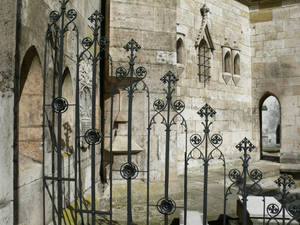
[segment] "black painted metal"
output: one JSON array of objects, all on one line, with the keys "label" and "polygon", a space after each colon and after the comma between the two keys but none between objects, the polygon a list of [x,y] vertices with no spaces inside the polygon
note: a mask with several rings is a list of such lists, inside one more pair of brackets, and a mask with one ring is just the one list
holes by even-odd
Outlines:
[{"label": "black painted metal", "polygon": [[[232,194],[233,188],[237,188],[238,190],[237,194],[242,196],[243,211],[242,212],[242,224],[245,225],[247,224],[247,199],[249,195],[257,195],[261,193],[262,189],[259,184],[263,176],[262,172],[258,169],[254,169],[249,172],[249,161],[251,158],[249,154],[251,152],[255,149],[255,146],[245,137],[236,147],[237,150],[243,153],[241,157],[243,169],[241,173],[238,169],[232,169],[229,173],[229,177],[232,183],[227,189],[225,193],[225,201],[224,205],[226,206],[226,202],[230,194]],[[226,210],[224,216],[224,225],[226,220]]]},{"label": "black painted metal", "polygon": [[[128,59],[129,57],[129,68],[127,69],[121,66],[116,69],[116,76],[120,83],[124,82],[126,83],[123,88],[128,94],[128,112],[127,116],[128,122],[127,133],[128,131],[127,146],[127,162],[122,165],[119,171],[122,178],[126,180],[127,184],[127,225],[133,225],[132,204],[132,183],[134,179],[138,177],[139,173],[147,173],[148,175],[148,170],[144,171],[140,171],[139,166],[135,164],[132,160],[132,138],[133,118],[133,114],[134,94],[137,92],[145,92],[148,103],[147,109],[148,121],[149,119],[149,103],[150,99],[148,85],[143,81],[147,74],[146,68],[140,66],[135,69],[135,61],[137,57],[135,53],[139,51],[141,47],[135,40],[131,39],[123,48],[129,53]],[[118,83],[117,85],[112,87],[111,94],[110,138],[110,207],[112,212],[112,187],[113,189],[112,175],[113,169],[112,171],[113,155],[112,150],[113,132],[113,112],[114,96],[120,87]],[[110,223],[112,225],[112,214],[111,212]],[[147,181],[148,185],[150,183]]]},{"label": "black painted metal", "polygon": [[198,65],[199,73],[198,71],[199,81],[202,82],[203,80],[204,88],[205,88],[207,83],[210,79],[211,78],[210,73],[211,65],[210,67],[210,62],[211,58],[210,53],[211,49],[208,46],[205,40],[203,39],[198,47]]},{"label": "black painted metal", "polygon": [[[53,223],[60,225],[71,219],[68,217],[63,217],[63,211],[70,203],[70,182],[74,184],[75,178],[69,173],[65,177],[64,170],[64,160],[62,154],[63,154],[62,131],[63,126],[62,121],[62,114],[68,110],[69,104],[66,99],[62,97],[63,69],[64,65],[63,60],[65,52],[64,40],[67,32],[72,33],[75,37],[77,45],[79,40],[77,27],[74,22],[78,14],[72,9],[67,10],[68,0],[62,0],[60,3],[60,11],[52,11],[50,14],[50,21],[46,35],[44,62],[44,73],[43,78],[44,82],[43,101],[43,180],[43,222],[45,225],[46,207],[45,196],[47,192],[51,201],[52,215]],[[46,146],[47,146],[47,129],[49,129],[51,144],[51,171],[49,177],[45,167],[45,163],[49,162]],[[47,82],[49,80],[53,80],[52,87],[53,91],[49,93]],[[53,71],[50,75],[48,64],[52,60]],[[66,193],[65,186],[65,180],[69,183]],[[77,221],[77,216],[75,215],[74,221]],[[70,170],[70,159],[68,167]],[[49,186],[53,187],[50,190]],[[48,56],[50,52],[50,59]]]},{"label": "black painted metal", "polygon": [[[75,22],[78,13],[73,9],[66,9],[70,0],[62,0],[60,3],[60,11],[52,11],[50,14],[50,22],[48,26],[46,37],[44,65],[44,73],[43,77],[44,81],[43,126],[43,196],[43,223],[46,224],[46,210],[51,210],[53,224],[77,224],[79,223],[96,225],[96,215],[109,215],[111,211],[107,212],[99,211],[96,206],[96,183],[98,179],[96,175],[96,167],[99,161],[97,158],[101,150],[95,147],[102,141],[102,136],[96,125],[96,99],[97,91],[96,87],[100,82],[97,80],[99,63],[107,42],[99,33],[103,19],[102,15],[97,10],[88,18],[91,25],[90,27],[93,33],[91,38],[87,37],[83,39],[81,45],[79,43],[79,32]],[[90,128],[81,137],[80,120],[80,108],[85,107],[80,105],[80,99],[79,95],[80,87],[80,68],[83,63],[89,63],[92,67],[92,73],[90,74],[92,79],[92,98],[91,121]],[[70,104],[66,98],[62,95],[63,75],[63,71],[65,64],[66,46],[64,45],[67,32],[69,36],[74,36],[75,43],[73,49],[76,56],[75,99],[75,104]],[[81,144],[84,140],[89,146],[90,155],[91,181],[91,201],[89,205],[85,199],[82,185]],[[74,124],[75,134],[74,149],[71,142],[72,128],[68,123],[62,124],[62,114],[69,110],[75,110],[75,117]],[[51,205],[50,209],[46,207],[46,199],[50,198]],[[47,166],[50,163],[51,167],[50,172]],[[48,83],[52,81],[52,85]],[[63,135],[65,139],[63,142]]]},{"label": "black painted metal", "polygon": [[[141,66],[135,68],[137,53],[142,47],[134,40],[130,40],[123,48],[129,53],[129,68],[119,67],[115,70],[116,82],[111,84],[111,92],[109,146],[109,209],[106,211],[97,207],[97,197],[96,186],[99,179],[96,172],[97,165],[101,168],[103,161],[103,136],[99,130],[104,130],[104,118],[97,118],[96,103],[97,94],[102,95],[101,107],[103,111],[104,98],[103,84],[99,84],[100,79],[104,83],[104,75],[99,72],[99,65],[103,60],[107,40],[103,36],[104,32],[100,33],[101,27],[104,23],[102,15],[96,10],[89,18],[90,26],[92,33],[92,37],[85,37],[79,44],[79,32],[75,23],[78,13],[73,9],[66,9],[70,0],[60,0],[61,7],[59,11],[52,11],[46,35],[44,62],[43,127],[43,224],[46,224],[47,209],[51,212],[52,220],[54,225],[71,224],[90,224],[95,225],[99,216],[103,218],[111,225],[113,224],[113,151],[112,147],[114,123],[114,96],[121,88],[128,93],[128,118],[127,160],[117,171],[127,184],[127,225],[134,225],[132,194],[132,182],[142,174],[146,174],[146,183],[147,193],[145,221],[147,225],[151,225],[150,216],[150,207],[155,207],[159,213],[163,215],[164,225],[168,225],[170,217],[179,208],[184,208],[184,224],[187,224],[188,167],[190,160],[202,160],[204,168],[203,201],[203,224],[207,224],[209,162],[214,159],[222,160],[224,171],[224,217],[223,224],[226,225],[226,209],[227,199],[235,187],[242,197],[243,205],[243,212],[242,219],[243,225],[247,224],[247,199],[249,195],[260,194],[261,190],[259,183],[262,178],[262,173],[259,169],[248,170],[250,157],[249,153],[253,151],[255,147],[246,137],[235,147],[244,154],[241,158],[243,165],[242,173],[236,169],[229,171],[229,177],[232,183],[226,190],[226,169],[225,158],[220,148],[223,142],[221,134],[211,134],[211,128],[213,123],[209,120],[216,115],[216,111],[206,103],[197,113],[203,121],[204,135],[195,134],[190,137],[191,151],[187,153],[187,124],[183,114],[185,107],[184,101],[173,99],[178,79],[170,70],[160,80],[166,86],[163,90],[167,100],[158,99],[153,102],[154,114],[150,119],[150,91],[145,82],[147,70]],[[159,199],[155,199],[156,204],[150,204],[150,151],[151,147],[150,143],[151,131],[159,118],[165,129],[164,195]],[[183,206],[178,205],[170,194],[170,154],[172,150],[171,141],[171,128],[176,125],[183,127],[185,136],[184,157],[184,187]],[[132,144],[134,121],[134,95],[138,92],[145,92],[147,101],[147,151],[145,156],[146,170],[141,170],[142,166],[133,161]],[[273,220],[279,224],[277,216],[283,212],[282,224],[289,224],[300,219],[299,206],[294,202],[288,202],[290,194],[286,189],[295,183],[289,176],[283,175],[276,182],[278,186],[282,188],[280,201],[282,205],[271,204],[267,206],[263,213],[268,215],[265,219],[267,225]],[[75,83],[75,103],[71,103],[62,95],[63,75],[65,52],[65,44],[66,32],[75,37],[76,72]],[[81,124],[80,80],[80,69],[86,62],[92,66],[91,78],[92,82],[91,109],[91,123],[88,129],[82,133]],[[90,204],[85,198],[82,173],[83,169],[82,161],[83,143],[88,144],[91,175],[91,199]],[[75,109],[74,132],[69,124],[63,123],[62,116],[66,111]],[[113,71],[112,58],[108,55],[111,73]],[[71,134],[75,134],[74,148],[72,147]],[[292,219],[286,218],[286,213],[290,215]],[[97,119],[103,124],[97,125]],[[49,208],[47,203],[48,199],[51,203]],[[71,213],[65,211],[70,209]]]},{"label": "black painted metal", "polygon": [[[186,165],[188,165],[189,161],[195,159],[203,161],[204,170],[203,199],[203,224],[207,224],[207,208],[208,204],[207,200],[208,192],[208,174],[209,162],[215,158],[219,159],[223,162],[224,174],[224,190],[225,192],[226,176],[226,171],[225,158],[221,150],[219,149],[223,142],[223,138],[220,134],[216,134],[210,135],[213,122],[210,121],[209,118],[213,118],[216,114],[216,112],[210,105],[206,104],[197,112],[200,118],[204,118],[204,122],[202,122],[203,128],[204,128],[203,133],[204,131],[203,139],[200,134],[195,134],[190,137],[190,142],[193,148],[189,153],[186,158]],[[212,146],[212,150],[209,150],[209,144],[213,145]],[[202,145],[205,150],[202,150]],[[185,183],[187,184],[187,180]]]},{"label": "black painted metal", "polygon": [[297,203],[293,197],[288,190],[288,189],[292,187],[295,183],[292,177],[286,174],[282,174],[275,182],[280,189],[280,193],[277,197],[281,205],[274,203],[269,204],[266,208],[266,212],[267,214],[265,219],[266,223],[265,222],[266,225],[273,224],[273,223],[278,224],[289,225],[296,221],[299,222],[300,218],[300,207],[299,200]]},{"label": "black painted metal", "polygon": [[[183,101],[179,100],[173,101],[173,95],[175,91],[175,86],[178,80],[178,78],[170,70],[160,79],[162,83],[168,86],[163,90],[166,95],[166,103],[161,99],[154,100],[153,107],[156,113],[151,119],[148,128],[148,141],[151,134],[151,129],[156,122],[156,119],[159,118],[163,121],[160,122],[165,126],[165,134],[166,138],[165,147],[165,178],[164,197],[157,201],[156,207],[159,212],[164,216],[164,224],[167,225],[169,216],[175,212],[176,208],[176,203],[169,195],[169,185],[170,153],[171,149],[170,142],[171,128],[176,124],[180,124],[184,129],[186,143],[184,148],[185,156],[187,149],[187,124],[182,114],[185,108],[185,105]],[[149,200],[149,184],[148,182],[147,195],[147,225],[149,224],[149,206],[151,206]],[[185,219],[184,224],[186,224],[186,210],[184,211],[185,215],[184,217]],[[148,152],[150,152],[150,142],[148,145]],[[150,172],[150,166],[148,161],[148,169]],[[166,111],[166,115],[164,115],[164,111]],[[184,206],[186,206],[185,200],[184,202]],[[149,183],[149,177],[148,180]]]}]

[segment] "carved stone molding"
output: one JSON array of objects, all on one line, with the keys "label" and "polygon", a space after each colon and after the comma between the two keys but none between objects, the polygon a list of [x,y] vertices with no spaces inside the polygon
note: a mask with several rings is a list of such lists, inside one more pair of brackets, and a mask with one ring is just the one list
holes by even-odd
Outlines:
[{"label": "carved stone molding", "polygon": [[223,72],[222,75],[223,79],[226,85],[227,83],[228,85],[228,83],[232,78],[232,74],[227,72]]}]

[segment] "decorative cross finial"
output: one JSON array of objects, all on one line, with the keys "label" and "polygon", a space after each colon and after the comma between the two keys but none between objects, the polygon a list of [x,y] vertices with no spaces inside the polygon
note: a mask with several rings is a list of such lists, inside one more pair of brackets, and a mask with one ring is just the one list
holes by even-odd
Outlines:
[{"label": "decorative cross finial", "polygon": [[131,39],[123,48],[127,51],[131,51],[132,54],[135,50],[137,52],[140,48],[141,50],[141,46],[133,39]]},{"label": "decorative cross finial", "polygon": [[243,151],[246,153],[247,151],[252,152],[255,148],[255,147],[246,137],[237,145],[236,146],[236,150],[237,148],[240,152]]},{"label": "decorative cross finial", "polygon": [[94,25],[90,27],[94,32],[94,33],[98,34],[98,30],[99,30],[101,26],[101,22],[102,22],[104,18],[101,13],[97,10],[87,19]]},{"label": "decorative cross finial", "polygon": [[205,115],[205,117],[210,117],[208,116],[213,117],[216,113],[216,112],[211,106],[206,103],[197,113],[202,119]]},{"label": "decorative cross finial", "polygon": [[179,79],[175,76],[173,72],[169,71],[160,79],[165,85],[166,83],[171,84],[175,84]]},{"label": "decorative cross finial", "polygon": [[102,22],[104,18],[101,13],[97,10],[87,19],[92,23],[96,22],[99,23],[97,22],[101,23]]},{"label": "decorative cross finial", "polygon": [[282,186],[284,188],[288,187],[291,188],[295,183],[292,177],[287,175],[288,174],[285,174],[281,175],[276,181],[275,179],[275,183],[279,186],[277,187],[281,187]]}]

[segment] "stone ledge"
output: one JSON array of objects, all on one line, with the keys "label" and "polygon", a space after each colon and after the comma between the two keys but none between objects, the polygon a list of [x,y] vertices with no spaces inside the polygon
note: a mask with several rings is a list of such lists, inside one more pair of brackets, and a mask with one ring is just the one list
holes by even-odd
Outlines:
[{"label": "stone ledge", "polygon": [[300,172],[300,164],[281,164],[280,167],[280,172],[285,172],[290,173],[288,172],[295,173]]}]

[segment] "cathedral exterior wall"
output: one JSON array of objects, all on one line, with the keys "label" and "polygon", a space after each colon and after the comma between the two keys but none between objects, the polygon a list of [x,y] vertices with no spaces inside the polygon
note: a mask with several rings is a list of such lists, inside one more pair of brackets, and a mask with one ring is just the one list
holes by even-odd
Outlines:
[{"label": "cathedral exterior wall", "polygon": [[[123,48],[132,38],[142,47],[136,54],[137,56],[135,68],[139,66],[144,66],[147,70],[147,76],[144,81],[148,85],[150,92],[150,110],[151,117],[154,113],[152,105],[157,98],[165,99],[163,92],[164,85],[159,79],[169,71],[176,72],[176,0],[160,1],[130,1],[118,1],[112,0],[110,6],[110,53],[112,57],[114,70],[112,75],[115,76],[116,67],[123,66],[128,69],[128,53]],[[146,94],[139,92],[134,95],[133,112],[133,133],[134,141],[143,150],[134,157],[134,161],[139,164],[143,169],[146,166],[145,161],[147,146],[147,103]],[[163,164],[165,138],[163,132],[165,128],[161,125],[152,130],[151,140],[152,173],[152,179],[162,179],[164,167]],[[116,103],[117,105],[114,119],[120,115],[124,117],[127,123],[127,113],[128,109],[127,93],[120,89],[119,98],[120,103]],[[114,169],[120,169],[121,164],[126,162],[124,155],[128,153],[123,151],[123,156],[116,156],[114,159]],[[121,126],[117,131],[117,135],[122,136],[126,135],[127,131],[123,132]],[[172,164],[170,171],[174,171],[176,164]],[[109,118],[108,111],[111,109],[107,108],[107,118]],[[107,129],[109,124],[107,120]],[[107,105],[110,104],[108,99]],[[176,173],[171,176],[175,177]]]},{"label": "cathedral exterior wall", "polygon": [[[177,38],[181,38],[184,40],[185,60],[183,65],[177,64],[177,70],[180,81],[177,90],[177,94],[186,102],[186,109],[185,114],[188,121],[189,135],[196,133],[203,133],[203,129],[199,117],[196,112],[206,103],[212,106],[217,112],[212,129],[212,133],[218,133],[222,135],[224,142],[221,148],[227,160],[236,159],[237,155],[236,150],[234,147],[241,139],[247,136],[257,147],[258,140],[252,138],[252,133],[251,84],[251,59],[250,34],[249,11],[248,7],[235,1],[206,1],[206,5],[209,10],[207,17],[207,25],[209,29],[215,49],[212,53],[210,76],[210,80],[204,85],[203,79],[200,81],[198,74],[199,72],[198,51],[195,45],[196,37],[200,36],[203,19],[201,15],[200,10],[204,3],[203,1],[187,1],[181,0],[177,7]],[[233,63],[233,55],[236,50],[240,55],[240,76],[234,74]],[[231,54],[231,63],[229,73],[224,73],[224,49],[228,49]]]},{"label": "cathedral exterior wall", "polygon": [[296,170],[300,166],[294,164],[299,164],[299,158],[300,134],[299,132],[300,122],[299,118],[300,108],[299,102],[300,98],[300,79],[299,54],[300,50],[299,39],[300,29],[299,25],[300,19],[300,6],[292,1],[283,1],[282,6],[269,9],[251,9],[251,18],[256,18],[256,20],[252,19],[251,28],[251,42],[253,55],[252,56],[252,93],[254,118],[253,125],[253,132],[257,139],[259,139],[260,126],[259,119],[259,109],[261,99],[268,95],[273,95],[279,99],[281,110],[281,152],[280,161],[282,170]]},{"label": "cathedral exterior wall", "polygon": [[[17,69],[21,73],[22,62],[26,62],[27,53],[31,48],[35,48],[40,68],[37,78],[43,83],[43,77],[42,70],[44,59],[44,52],[45,38],[47,27],[49,20],[49,13],[53,10],[59,11],[60,7],[59,1],[45,0],[39,0],[33,1],[29,0],[20,2],[20,20],[18,36],[19,40],[17,44],[18,52],[16,52],[15,43],[17,12],[17,6],[16,1],[1,1],[0,6],[0,14],[2,18],[0,26],[0,43],[1,49],[0,60],[0,86],[0,126],[1,130],[0,139],[1,145],[0,156],[0,171],[2,182],[0,184],[0,224],[12,224],[15,222],[19,224],[42,224],[43,215],[42,212],[42,168],[41,161],[36,161],[21,154],[18,155],[17,148],[14,144],[18,144],[19,123],[14,123],[14,117],[19,117],[18,106],[19,99],[13,99],[22,93],[18,88],[21,78],[13,76],[16,74],[14,70],[15,64],[14,58],[16,53],[19,66]],[[91,35],[88,25],[88,18],[96,9],[99,10],[101,3],[97,0],[90,1],[71,1],[68,5],[67,9],[73,8],[78,12],[77,23],[79,29],[80,41],[83,37]],[[64,69],[69,68],[73,80],[75,80],[76,62],[76,45],[74,45],[74,36],[66,34],[66,43],[64,62]],[[38,112],[37,108],[33,103],[23,107],[26,112]],[[41,142],[39,147],[35,146],[31,146],[28,152],[41,151]],[[89,165],[87,164],[84,172],[83,177],[90,177]],[[37,137],[41,138],[36,132],[31,132],[26,135],[32,139]],[[42,96],[43,89],[36,87],[35,91],[37,95]],[[46,86],[50,91],[51,85],[51,80],[47,80]],[[13,212],[14,200],[17,211],[14,218]],[[35,115],[34,119],[38,118],[42,118],[42,115]],[[73,88],[71,92],[75,90],[75,82],[72,82]],[[46,221],[50,221],[49,215],[46,215]],[[85,188],[89,189],[89,184],[85,183]],[[18,157],[13,158],[14,150]],[[49,162],[46,162],[46,168],[49,168]],[[46,68],[51,72],[51,66]],[[37,125],[42,128],[42,123]],[[50,202],[47,197],[46,202]],[[48,101],[51,101],[50,95]],[[15,179],[15,188],[13,184]]]},{"label": "cathedral exterior wall", "polygon": [[16,1],[3,0],[5,1],[1,1],[0,14],[1,18],[0,27],[0,70],[0,139],[1,146],[0,147],[0,174],[1,178],[0,189],[0,225],[13,224],[13,153],[14,119],[13,115],[14,107],[14,96],[13,92],[14,78],[14,68],[15,32],[15,28],[16,22],[15,18],[16,10]]}]

